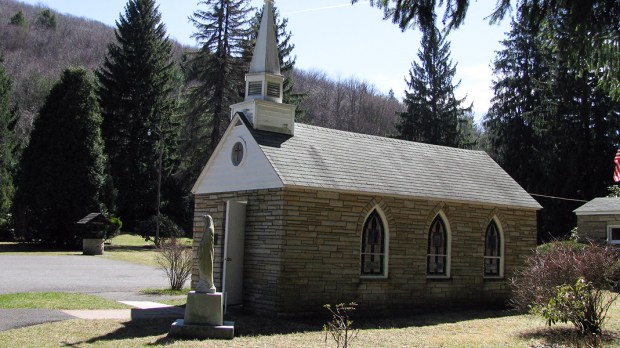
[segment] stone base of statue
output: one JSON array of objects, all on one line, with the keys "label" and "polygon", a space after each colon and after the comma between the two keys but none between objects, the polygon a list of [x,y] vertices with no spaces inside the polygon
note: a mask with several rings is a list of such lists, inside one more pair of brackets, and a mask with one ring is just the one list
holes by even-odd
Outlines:
[{"label": "stone base of statue", "polygon": [[207,338],[230,339],[234,338],[234,323],[223,321],[223,293],[198,293],[192,290],[188,295],[184,319],[178,319],[172,325],[170,331],[170,336],[189,338]]}]

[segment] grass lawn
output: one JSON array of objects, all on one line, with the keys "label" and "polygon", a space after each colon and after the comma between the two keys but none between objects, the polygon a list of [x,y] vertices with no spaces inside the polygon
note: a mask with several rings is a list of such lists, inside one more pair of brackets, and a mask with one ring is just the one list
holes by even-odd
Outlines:
[{"label": "grass lawn", "polygon": [[[155,260],[156,252],[152,241],[146,241],[138,235],[130,234],[122,234],[106,242],[104,258],[141,264],[156,267],[158,266]],[[82,255],[81,251],[44,248],[40,246],[20,243],[2,242],[0,245],[0,253],[7,254],[51,255]],[[192,240],[188,238],[179,238],[179,241],[186,244],[191,247]]]},{"label": "grass lawn", "polygon": [[[202,341],[178,340],[167,337],[171,321],[154,319],[137,321],[109,320],[92,321],[82,320],[73,320],[40,325],[0,332],[0,347],[56,347],[60,345],[82,347],[140,347],[152,345],[162,345],[177,347],[335,347],[332,341],[325,342],[321,326],[328,318],[327,314],[321,318],[304,320],[272,319],[238,313],[229,315],[226,319],[235,321],[236,337],[232,340],[208,340]],[[401,316],[389,319],[356,318],[353,326],[360,329],[357,338],[350,347],[559,347],[583,345],[575,336],[574,330],[568,325],[546,326],[543,320],[528,316],[502,311],[459,311]],[[620,306],[616,303],[610,311],[603,346],[609,347],[620,346]]]},{"label": "grass lawn", "polygon": [[115,301],[106,299],[92,295],[75,293],[55,292],[47,292],[35,293],[25,292],[27,293],[0,294],[0,309],[30,309],[35,308],[39,309],[82,310],[111,309],[127,309],[131,307]]}]

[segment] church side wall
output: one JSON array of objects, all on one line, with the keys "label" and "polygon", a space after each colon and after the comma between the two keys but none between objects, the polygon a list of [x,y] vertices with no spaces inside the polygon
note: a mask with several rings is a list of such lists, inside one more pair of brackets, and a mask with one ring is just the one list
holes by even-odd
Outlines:
[{"label": "church side wall", "polygon": [[[321,311],[323,304],[355,301],[360,304],[359,310],[413,310],[441,306],[462,306],[504,304],[510,291],[506,281],[536,246],[536,212],[525,210],[468,204],[364,195],[302,189],[286,189],[284,193],[285,233],[283,247],[278,314]],[[366,279],[360,277],[360,251],[361,235],[365,218],[375,207],[379,207],[385,216],[389,231],[388,277],[384,279]],[[438,212],[443,211],[452,232],[451,275],[448,279],[431,279],[426,276],[427,237],[430,224]],[[488,279],[483,277],[484,239],[487,225],[494,216],[499,220],[505,239],[505,270],[503,279]]]},{"label": "church side wall", "polygon": [[[282,217],[282,189],[267,189],[260,190],[198,195],[195,196],[195,207],[193,227],[193,243],[194,260],[196,260],[196,251],[204,230],[203,215],[208,214],[213,217],[215,225],[215,232],[218,237],[217,245],[215,246],[214,281],[219,292],[222,288],[222,279],[224,230],[226,213],[226,204],[227,200],[242,201],[247,201],[245,241],[243,298],[244,307],[252,311],[263,312],[271,312],[275,310],[277,301],[276,296],[280,266],[281,238],[283,234]],[[198,280],[198,268],[195,262],[192,274],[192,290],[196,287]]]}]

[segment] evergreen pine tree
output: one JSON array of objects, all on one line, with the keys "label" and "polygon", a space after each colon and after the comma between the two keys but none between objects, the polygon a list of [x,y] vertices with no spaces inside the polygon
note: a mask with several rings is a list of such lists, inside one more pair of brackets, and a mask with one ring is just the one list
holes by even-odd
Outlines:
[{"label": "evergreen pine tree", "polygon": [[106,158],[103,151],[103,141],[100,134],[101,118],[92,80],[84,69],[68,69],[63,72],[60,80],[52,89],[35,122],[30,141],[22,155],[13,208],[17,236],[27,241],[40,242],[50,245],[63,245],[72,246],[79,245],[82,237],[76,227],[76,222],[90,212],[105,212],[106,208],[101,204],[104,191],[105,177],[104,173]]},{"label": "evergreen pine tree", "polygon": [[14,15],[10,18],[9,23],[10,25],[21,26],[26,26],[27,22],[25,17],[23,13],[24,12],[20,10]]},{"label": "evergreen pine tree", "polygon": [[405,91],[406,96],[404,101],[407,111],[400,113],[400,123],[396,125],[400,139],[456,147],[468,146],[471,140],[464,140],[464,135],[459,133],[460,128],[459,123],[465,121],[466,114],[471,111],[471,106],[466,108],[462,106],[464,99],[456,99],[453,92],[460,82],[454,85],[453,80],[457,68],[450,59],[450,45],[435,26],[424,31],[418,56],[419,62],[414,62],[410,71],[408,83],[409,91]]},{"label": "evergreen pine tree", "polygon": [[[531,20],[526,9],[521,7],[507,39],[503,43],[505,48],[497,54],[494,71],[497,79],[494,85],[495,98],[484,122],[492,148],[492,155],[504,169],[520,183],[528,192],[554,196],[589,200],[595,197],[604,195],[610,183],[615,147],[620,141],[618,131],[619,125],[620,104],[613,101],[608,92],[598,87],[599,83],[594,73],[584,73],[589,60],[585,57],[578,61],[564,56],[557,47],[570,33],[566,28],[566,18],[562,15],[555,16],[542,23]],[[543,240],[560,237],[567,233],[576,223],[573,211],[580,203],[554,199],[538,198],[544,208],[540,215],[539,238]]]},{"label": "evergreen pine tree", "polygon": [[50,9],[42,9],[38,14],[36,22],[41,28],[56,30],[57,28],[57,23],[55,15]]},{"label": "evergreen pine tree", "polygon": [[[102,66],[97,73],[100,82],[98,94],[103,116],[103,125],[102,129],[114,184],[117,191],[117,208],[126,228],[131,229],[135,227],[137,222],[145,220],[157,212],[157,181],[159,154],[162,149],[164,166],[162,182],[168,182],[176,164],[175,145],[178,134],[178,126],[173,117],[176,104],[174,93],[174,70],[171,45],[154,0],[130,0],[125,7],[125,13],[119,18],[115,32],[116,40],[108,46],[108,53]],[[165,195],[161,201],[166,201]]]},{"label": "evergreen pine tree", "polygon": [[17,141],[14,130],[15,124],[17,119],[14,110],[10,105],[11,87],[11,81],[4,68],[2,55],[0,57],[0,240],[9,239],[10,209],[14,193],[13,176],[16,164],[16,155]]},{"label": "evergreen pine tree", "polygon": [[190,19],[197,30],[193,35],[200,47],[198,51],[191,53],[185,70],[191,87],[188,92],[183,133],[184,145],[183,156],[187,166],[185,182],[189,186],[193,183],[218,143],[229,122],[229,106],[243,99],[244,76],[247,71],[244,59],[244,50],[248,35],[248,14],[250,10],[248,0],[200,0],[199,4],[202,8],[196,11]]},{"label": "evergreen pine tree", "polygon": [[512,28],[506,39],[502,41],[503,49],[498,52],[493,63],[493,71],[496,79],[493,83],[494,95],[491,106],[484,120],[491,156],[522,186],[529,192],[540,193],[545,184],[540,179],[546,174],[540,159],[544,154],[544,146],[541,142],[545,136],[539,132],[547,128],[543,123],[548,119],[549,110],[545,109],[546,101],[549,97],[544,82],[550,79],[550,67],[553,63],[551,53],[538,36],[539,24],[527,21],[521,12],[511,24]]}]

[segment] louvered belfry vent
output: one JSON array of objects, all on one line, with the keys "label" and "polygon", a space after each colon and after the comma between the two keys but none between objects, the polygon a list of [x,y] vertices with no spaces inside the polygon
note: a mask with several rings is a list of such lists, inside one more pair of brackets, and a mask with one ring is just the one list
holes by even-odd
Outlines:
[{"label": "louvered belfry vent", "polygon": [[278,51],[274,10],[273,9],[273,0],[264,0],[263,13],[248,73],[245,76],[245,96],[244,101],[231,105],[231,120],[238,114],[242,114],[254,129],[290,135],[294,135],[295,105],[283,103],[283,85],[285,77],[281,72]]},{"label": "louvered belfry vent", "polygon": [[248,83],[248,96],[257,95],[261,95],[262,93],[262,81],[251,81],[249,82]]},{"label": "louvered belfry vent", "polygon": [[276,83],[268,82],[267,89],[267,95],[271,97],[278,98],[280,97],[280,84]]}]

